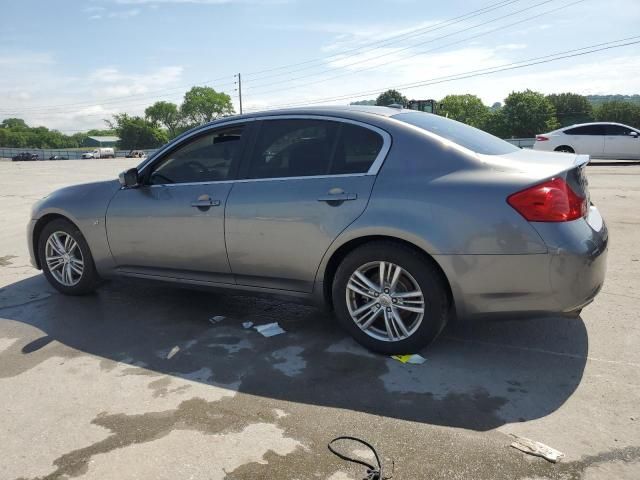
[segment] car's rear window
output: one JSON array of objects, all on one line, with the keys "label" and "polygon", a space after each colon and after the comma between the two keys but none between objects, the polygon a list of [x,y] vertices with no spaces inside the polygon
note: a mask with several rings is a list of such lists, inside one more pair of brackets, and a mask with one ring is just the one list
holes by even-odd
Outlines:
[{"label": "car's rear window", "polygon": [[451,141],[477,153],[489,155],[498,155],[510,153],[519,150],[515,146],[486,132],[459,122],[436,115],[422,112],[407,112],[394,115],[393,118],[415,126],[435,134]]}]

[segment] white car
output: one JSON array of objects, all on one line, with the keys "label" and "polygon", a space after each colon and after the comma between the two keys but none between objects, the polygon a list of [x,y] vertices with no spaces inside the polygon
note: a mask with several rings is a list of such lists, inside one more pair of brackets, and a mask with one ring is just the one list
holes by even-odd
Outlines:
[{"label": "white car", "polygon": [[566,127],[547,133],[537,135],[533,148],[535,150],[564,152],[580,154],[587,154],[595,158],[636,159],[640,159],[640,130],[623,124],[607,122],[598,122],[574,125]]}]

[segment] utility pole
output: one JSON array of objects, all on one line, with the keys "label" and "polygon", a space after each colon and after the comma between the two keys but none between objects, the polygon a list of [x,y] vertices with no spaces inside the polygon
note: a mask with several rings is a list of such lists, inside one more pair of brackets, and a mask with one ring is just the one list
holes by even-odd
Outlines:
[{"label": "utility pole", "polygon": [[242,94],[241,77],[241,73],[239,73],[235,76],[237,76],[237,83],[238,87],[237,89],[239,97],[239,106],[240,114],[244,113],[243,112],[242,99]]}]

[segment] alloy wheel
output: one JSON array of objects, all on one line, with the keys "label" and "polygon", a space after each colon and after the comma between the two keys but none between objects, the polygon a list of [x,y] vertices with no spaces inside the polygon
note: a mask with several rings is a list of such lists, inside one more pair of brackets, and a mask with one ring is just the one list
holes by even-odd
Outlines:
[{"label": "alloy wheel", "polygon": [[350,277],[346,289],[346,301],[348,310],[352,320],[361,330],[374,339],[390,342],[396,342],[409,338],[419,327],[423,321],[425,309],[425,301],[423,293],[418,283],[410,273],[398,265],[390,262],[377,261],[367,263],[358,268]]},{"label": "alloy wheel", "polygon": [[78,244],[71,235],[63,231],[56,231],[48,237],[45,247],[45,258],[49,271],[56,281],[65,286],[70,287],[79,283],[82,277],[84,270],[84,260],[80,248]]}]

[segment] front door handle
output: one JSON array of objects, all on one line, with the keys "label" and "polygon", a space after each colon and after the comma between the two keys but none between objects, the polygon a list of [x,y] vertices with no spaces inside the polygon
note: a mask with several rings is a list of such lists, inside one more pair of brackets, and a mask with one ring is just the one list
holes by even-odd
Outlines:
[{"label": "front door handle", "polygon": [[326,202],[335,202],[352,201],[357,199],[357,194],[353,193],[346,193],[342,192],[342,193],[329,194],[319,197],[317,201]]},{"label": "front door handle", "polygon": [[221,202],[218,200],[211,200],[213,199],[206,197],[208,198],[200,198],[190,203],[192,207],[201,208],[208,208],[214,206],[220,206]]}]

